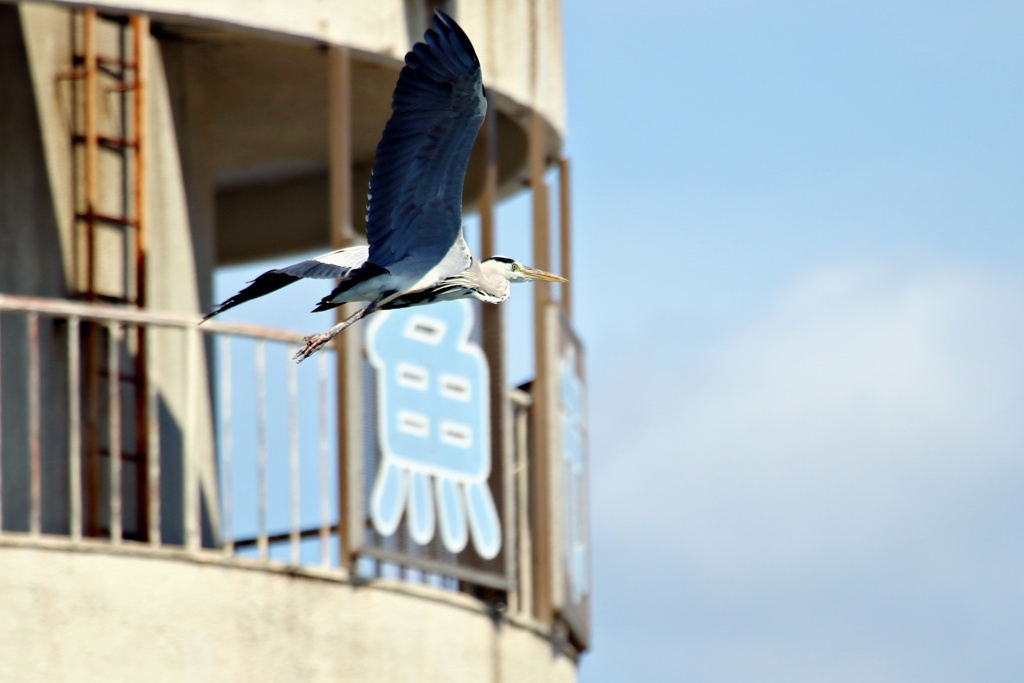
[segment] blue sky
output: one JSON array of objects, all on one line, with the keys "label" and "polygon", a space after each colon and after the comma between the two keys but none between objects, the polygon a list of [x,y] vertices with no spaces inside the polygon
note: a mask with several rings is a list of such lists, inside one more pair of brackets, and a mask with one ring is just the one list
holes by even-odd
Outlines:
[{"label": "blue sky", "polygon": [[577,320],[588,346],[594,522],[594,650],[583,659],[581,681],[1007,681],[1024,679],[1024,420],[1024,83],[1024,9],[1015,3],[567,2],[564,6],[569,112],[568,150],[574,162]]},{"label": "blue sky", "polygon": [[[593,649],[582,660],[582,683],[634,680],[715,683],[759,681],[1024,681],[1024,340],[1024,6],[1008,2],[622,2],[564,0],[569,119],[567,150],[573,161],[576,321],[587,346],[591,435],[594,577]],[[499,214],[499,250],[521,259],[530,253],[522,234],[529,207],[521,196]],[[513,329],[529,327],[530,292],[522,286],[507,305]],[[512,380],[529,376],[528,345],[513,339]],[[229,268],[217,280],[221,299],[255,274]],[[242,318],[306,329],[313,317],[273,321],[254,303]],[[281,294],[272,308],[319,299],[322,286]]]}]

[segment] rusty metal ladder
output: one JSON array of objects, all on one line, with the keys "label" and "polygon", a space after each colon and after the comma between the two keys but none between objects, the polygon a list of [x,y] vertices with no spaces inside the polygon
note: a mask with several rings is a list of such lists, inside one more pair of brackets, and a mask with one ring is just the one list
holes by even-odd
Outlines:
[{"label": "rusty metal ladder", "polygon": [[[147,240],[145,218],[145,105],[146,42],[150,32],[148,17],[99,15],[93,8],[73,12],[74,32],[73,68],[68,75],[74,83],[73,139],[75,188],[75,276],[78,295],[85,300],[145,308]],[[82,325],[84,422],[86,426],[84,465],[85,535],[120,541],[124,538],[142,541],[147,537],[147,348],[145,328],[89,323]],[[115,264],[121,275],[113,285],[110,277],[99,278],[101,268],[108,272]],[[100,54],[96,45],[116,46],[113,54]]]}]

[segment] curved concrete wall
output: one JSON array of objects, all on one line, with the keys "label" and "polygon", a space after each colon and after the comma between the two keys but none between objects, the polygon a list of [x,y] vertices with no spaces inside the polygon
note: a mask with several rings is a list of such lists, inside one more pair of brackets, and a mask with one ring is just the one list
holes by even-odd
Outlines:
[{"label": "curved concrete wall", "polygon": [[0,552],[0,680],[7,681],[287,681],[396,681],[484,683],[490,681],[575,681],[575,664],[539,632],[520,624],[492,620],[477,601],[459,594],[389,582],[355,587],[333,572],[319,576],[223,563],[214,557],[199,561],[126,548],[118,551],[100,546],[88,549],[57,542],[48,547],[6,540]]},{"label": "curved concrete wall", "polygon": [[[329,243],[328,159],[329,115],[326,43],[351,47],[352,224],[357,231],[365,229],[366,190],[376,144],[390,112],[391,94],[406,51],[429,24],[428,0],[297,0],[286,2],[231,0],[136,0],[89,3],[66,0],[42,4],[22,3],[22,11],[37,38],[47,32],[63,39],[42,41],[33,51],[33,71],[39,97],[46,97],[56,74],[70,67],[70,20],[63,12],[76,6],[98,6],[115,14],[141,12],[152,17],[150,92],[162,101],[150,103],[151,117],[168,115],[175,126],[160,128],[154,119],[152,130],[180,156],[192,232],[200,238],[196,257],[210,266],[326,248]],[[454,13],[475,43],[497,114],[498,197],[518,193],[527,177],[527,130],[534,111],[544,123],[546,157],[558,158],[564,140],[565,112],[560,8],[558,0],[452,0],[441,4]],[[468,213],[474,210],[485,179],[486,148],[479,140],[468,169],[463,199]],[[58,135],[46,146],[51,157],[65,146],[61,119],[49,125]],[[156,110],[165,99],[172,111]],[[161,201],[154,190],[150,201]]]},{"label": "curved concrete wall", "polygon": [[[350,0],[291,0],[284,2],[241,0],[138,0],[91,2],[64,0],[60,4],[107,8],[125,12],[143,12],[160,19],[222,25],[346,46],[401,61],[413,40],[418,39],[426,25],[425,0],[377,0],[373,2],[354,2]],[[485,81],[504,96],[541,114],[560,138],[565,136],[565,107],[560,0],[516,1],[457,0],[446,3],[477,46],[485,73]]]}]

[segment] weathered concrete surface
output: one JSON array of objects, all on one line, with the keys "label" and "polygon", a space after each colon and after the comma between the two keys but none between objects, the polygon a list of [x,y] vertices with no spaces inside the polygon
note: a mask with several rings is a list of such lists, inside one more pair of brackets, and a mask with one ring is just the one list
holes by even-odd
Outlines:
[{"label": "weathered concrete surface", "polygon": [[0,681],[66,681],[198,681],[336,681],[359,682],[405,681],[458,683],[575,681],[575,663],[557,649],[541,634],[520,625],[493,621],[474,599],[434,589],[389,585],[357,587],[343,581],[135,553],[40,548],[0,544]]},{"label": "weathered concrete surface", "polygon": [[[358,50],[400,60],[412,43],[420,38],[429,21],[425,3],[411,3],[404,0],[376,0],[372,2],[354,2],[350,0],[293,0],[286,2],[239,0],[106,0],[100,2],[65,0],[59,4],[105,8],[118,11],[148,13],[158,20],[178,20],[198,27],[220,27],[241,28],[253,33],[285,35],[294,39],[346,45]],[[479,0],[457,0],[451,8],[462,26],[473,39],[485,69],[485,80],[493,87],[522,106],[539,111],[561,136],[565,131],[564,73],[560,0],[541,0],[534,2]]]}]

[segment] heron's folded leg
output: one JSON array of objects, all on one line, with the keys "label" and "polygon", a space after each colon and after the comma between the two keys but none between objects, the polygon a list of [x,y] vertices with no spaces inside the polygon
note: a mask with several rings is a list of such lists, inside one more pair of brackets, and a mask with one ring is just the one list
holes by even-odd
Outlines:
[{"label": "heron's folded leg", "polygon": [[293,360],[300,363],[321,348],[338,334],[354,323],[373,312],[378,308],[380,301],[375,301],[324,332],[309,336],[304,338],[305,345],[293,356]]}]

